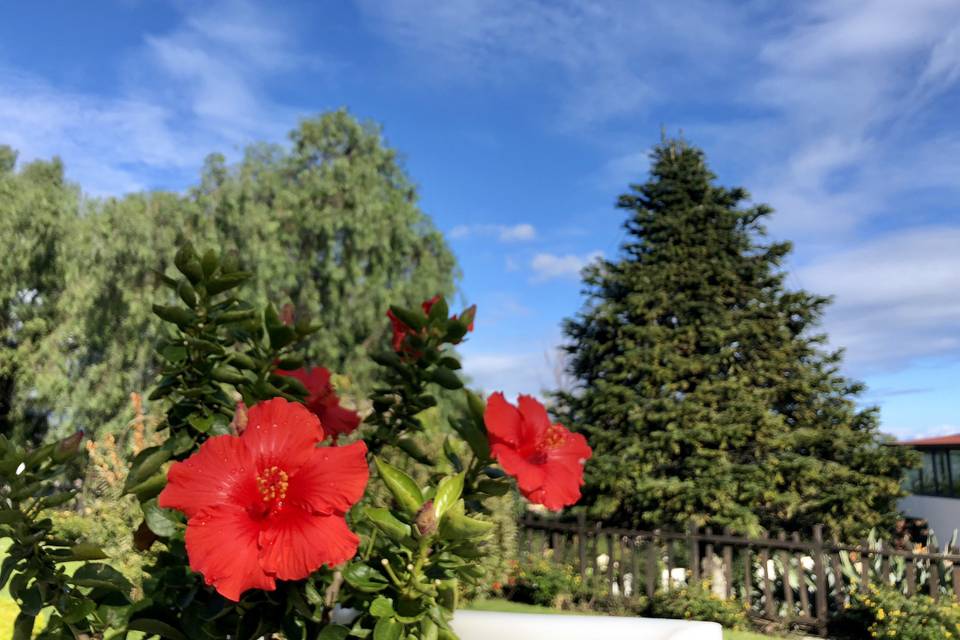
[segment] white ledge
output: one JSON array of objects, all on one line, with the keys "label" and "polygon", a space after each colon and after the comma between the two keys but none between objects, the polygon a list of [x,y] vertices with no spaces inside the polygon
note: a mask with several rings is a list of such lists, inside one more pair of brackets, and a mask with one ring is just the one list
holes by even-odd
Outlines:
[{"label": "white ledge", "polygon": [[680,620],[628,617],[558,615],[542,614],[512,613],[460,610],[455,613],[452,628],[462,640],[530,640],[541,638],[552,640],[722,640],[722,628],[718,623]]}]

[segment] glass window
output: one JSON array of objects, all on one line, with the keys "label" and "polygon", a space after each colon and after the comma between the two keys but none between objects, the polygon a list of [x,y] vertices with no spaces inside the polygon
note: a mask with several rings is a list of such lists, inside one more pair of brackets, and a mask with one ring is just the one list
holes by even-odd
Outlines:
[{"label": "glass window", "polygon": [[960,449],[952,449],[948,451],[950,467],[950,471],[952,475],[952,495],[960,497]]},{"label": "glass window", "polygon": [[927,451],[922,451],[922,465],[921,469],[922,479],[922,493],[929,494],[936,494],[936,482],[933,457],[931,452]]},{"label": "glass window", "polygon": [[937,450],[935,454],[938,488],[937,495],[948,496],[952,495],[953,486],[952,485],[952,479],[950,471],[948,450]]}]

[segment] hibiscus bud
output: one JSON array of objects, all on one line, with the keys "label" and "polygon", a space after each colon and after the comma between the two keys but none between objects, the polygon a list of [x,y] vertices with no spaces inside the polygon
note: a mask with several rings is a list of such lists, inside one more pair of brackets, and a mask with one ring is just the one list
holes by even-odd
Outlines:
[{"label": "hibiscus bud", "polygon": [[67,460],[74,456],[79,450],[84,434],[84,430],[79,430],[73,434],[59,441],[56,446],[53,453],[53,459],[57,462],[62,462]]},{"label": "hibiscus bud", "polygon": [[428,500],[421,508],[417,514],[415,520],[415,525],[417,530],[421,537],[426,537],[431,535],[437,531],[437,518],[433,500]]},{"label": "hibiscus bud", "polygon": [[238,399],[236,402],[235,413],[230,425],[232,431],[238,435],[242,434],[246,428],[247,424],[247,408],[244,402]]}]

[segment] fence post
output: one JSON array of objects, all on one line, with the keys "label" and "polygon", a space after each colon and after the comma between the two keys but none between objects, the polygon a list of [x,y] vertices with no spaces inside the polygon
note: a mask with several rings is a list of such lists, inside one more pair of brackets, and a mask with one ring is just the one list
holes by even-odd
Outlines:
[{"label": "fence post", "polygon": [[823,525],[817,524],[813,530],[813,554],[816,583],[816,592],[815,596],[816,606],[816,616],[818,631],[823,638],[826,634],[827,614],[827,578],[824,564]]},{"label": "fence post", "polygon": [[646,565],[646,586],[647,596],[651,598],[654,596],[656,585],[656,573],[658,564],[657,559],[657,546],[656,541],[659,534],[659,530],[655,530],[651,536],[647,546]]},{"label": "fence post", "polygon": [[861,571],[860,582],[860,593],[867,593],[868,591],[870,577],[869,574],[870,568],[868,563],[870,550],[869,547],[869,538],[864,538],[862,542],[862,548],[860,554]]},{"label": "fence post", "polygon": [[933,556],[939,552],[937,545],[931,545],[928,556],[929,568],[929,591],[931,598],[938,602],[940,596],[939,563]]},{"label": "fence post", "polygon": [[[733,558],[733,552],[732,548],[729,544],[725,544],[722,551],[723,561],[723,568],[725,585],[725,599],[731,599],[733,592],[733,574],[732,570]],[[723,533],[726,537],[731,535],[729,528],[725,527]]]},{"label": "fence post", "polygon": [[581,584],[585,584],[586,580],[586,527],[584,513],[580,512],[577,517],[578,561],[579,559],[579,568],[581,580]]},{"label": "fence post", "polygon": [[700,581],[700,558],[699,539],[697,533],[697,527],[695,523],[691,522],[688,527],[688,531],[690,551],[690,559],[692,582],[695,583]]}]

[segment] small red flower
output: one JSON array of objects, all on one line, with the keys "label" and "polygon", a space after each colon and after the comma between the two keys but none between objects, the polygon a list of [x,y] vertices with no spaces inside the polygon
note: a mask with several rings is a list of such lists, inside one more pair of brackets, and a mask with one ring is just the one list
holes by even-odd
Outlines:
[{"label": "small red flower", "polygon": [[[393,332],[392,345],[394,351],[401,352],[404,350],[404,342],[408,336],[418,335],[416,331],[407,325],[394,314],[392,310],[388,310],[387,315],[391,322]],[[438,294],[420,304],[426,317],[429,316],[432,307],[440,300],[442,296]],[[470,315],[470,320],[467,331],[472,332],[474,329],[474,318],[476,311],[476,304],[464,311],[464,315]],[[458,317],[454,315],[450,318],[455,321]]]},{"label": "small red flower", "polygon": [[293,371],[275,370],[277,374],[290,376],[302,382],[310,394],[304,403],[306,407],[318,417],[325,432],[330,433],[335,443],[339,436],[351,433],[359,426],[362,418],[354,411],[342,407],[330,381],[331,375],[325,367],[315,367],[298,369]]},{"label": "small red flower", "polygon": [[208,439],[191,457],[170,467],[167,485],[157,499],[161,507],[178,509],[187,515],[186,546],[191,568],[203,575],[206,583],[234,602],[248,589],[275,590],[275,580],[302,580],[324,564],[334,566],[354,557],[360,540],[348,529],[344,514],[362,497],[368,478],[365,443],[359,442],[343,447],[317,447],[324,434],[318,418],[300,404],[276,398],[256,405],[249,410],[247,427],[242,436],[223,435]]},{"label": "small red flower", "polygon": [[484,416],[492,453],[506,472],[515,477],[522,494],[531,501],[555,511],[574,504],[580,499],[580,487],[583,483],[583,464],[593,454],[583,435],[571,432],[561,425],[552,423],[543,405],[533,397],[519,395],[519,408],[507,402],[501,392],[490,395]]}]

